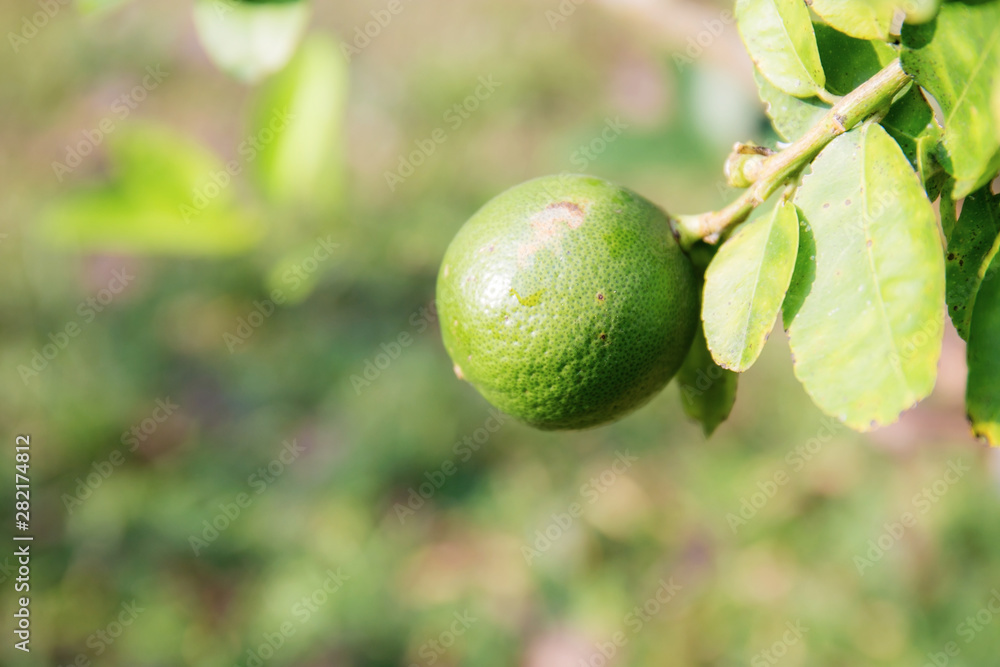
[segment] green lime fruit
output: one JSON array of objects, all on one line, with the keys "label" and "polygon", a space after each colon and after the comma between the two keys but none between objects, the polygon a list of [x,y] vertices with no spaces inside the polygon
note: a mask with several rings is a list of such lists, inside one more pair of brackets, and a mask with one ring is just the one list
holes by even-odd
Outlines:
[{"label": "green lime fruit", "polygon": [[437,280],[437,305],[444,343],[458,377],[471,383],[497,408],[540,429],[580,429],[607,423],[643,405],[673,377],[689,350],[699,321],[698,279],[692,264],[675,240],[664,212],[636,193],[601,179],[577,175],[542,177],[514,187],[491,200],[462,227],[447,250]]}]

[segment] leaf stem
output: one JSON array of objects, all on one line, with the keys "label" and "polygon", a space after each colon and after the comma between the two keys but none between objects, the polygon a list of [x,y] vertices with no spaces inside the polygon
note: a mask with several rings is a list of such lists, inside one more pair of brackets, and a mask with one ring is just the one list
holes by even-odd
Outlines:
[{"label": "leaf stem", "polygon": [[721,210],[697,215],[677,216],[672,219],[673,228],[683,248],[687,249],[700,239],[713,240],[729,227],[745,220],[748,215],[795,175],[835,138],[848,131],[891,103],[894,97],[911,82],[911,78],[903,69],[897,58],[875,75],[836,103],[824,117],[799,139],[782,151],[765,160],[754,183],[735,201]]}]

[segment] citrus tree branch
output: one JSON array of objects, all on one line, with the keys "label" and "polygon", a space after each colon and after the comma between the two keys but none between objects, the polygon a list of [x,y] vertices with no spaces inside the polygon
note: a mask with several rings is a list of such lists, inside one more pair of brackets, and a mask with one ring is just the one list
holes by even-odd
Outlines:
[{"label": "citrus tree branch", "polygon": [[837,102],[824,117],[803,136],[785,149],[767,158],[756,175],[756,179],[738,199],[721,210],[697,215],[679,216],[672,219],[674,230],[682,246],[687,249],[700,239],[711,240],[733,225],[745,220],[749,214],[794,176],[834,139],[889,105],[895,96],[911,82],[911,78],[902,68],[900,61],[896,59],[867,81]]}]

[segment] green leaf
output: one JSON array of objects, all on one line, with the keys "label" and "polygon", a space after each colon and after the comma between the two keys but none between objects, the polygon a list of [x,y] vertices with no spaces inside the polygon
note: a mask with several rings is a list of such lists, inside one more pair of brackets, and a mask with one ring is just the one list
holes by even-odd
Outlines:
[{"label": "green leaf", "polygon": [[220,69],[245,82],[254,82],[284,67],[292,56],[306,26],[310,13],[308,2],[229,2],[225,0],[197,0],[194,7],[194,21],[200,41],[210,57]]},{"label": "green leaf", "polygon": [[[822,24],[816,24],[814,28],[822,62],[827,79],[827,90],[838,95],[847,95],[880,71],[898,56],[897,49],[881,41],[867,41],[851,37]],[[916,167],[918,163],[918,140],[928,135],[928,149],[935,148],[940,136],[940,129],[935,122],[933,111],[917,86],[911,86],[905,93],[897,97],[881,124],[900,145],[910,162]]]},{"label": "green leaf", "polygon": [[816,249],[815,238],[810,227],[800,211],[798,211],[799,225],[798,237],[799,241],[795,264],[789,286],[782,307],[783,326],[787,331],[811,290],[816,274]]},{"label": "green leaf", "polygon": [[[948,239],[946,266],[948,312],[957,331],[963,339],[969,340],[969,330],[977,295],[987,270],[1000,245],[1000,196],[992,195],[988,186],[965,198],[961,215]],[[946,216],[942,212],[942,222]]]},{"label": "green leaf", "polygon": [[918,169],[922,166],[918,158],[918,143],[926,136],[927,148],[933,150],[940,138],[941,131],[934,118],[933,111],[921,93],[919,87],[913,86],[893,104],[881,124],[897,142],[912,165]]},{"label": "green leaf", "polygon": [[701,423],[706,437],[710,436],[721,423],[727,419],[734,405],[738,380],[738,374],[721,368],[715,364],[707,347],[702,329],[699,327],[691,348],[677,376],[683,410],[691,418]]},{"label": "green leaf", "polygon": [[[940,194],[939,210],[942,232],[945,239],[950,239],[957,223],[957,211],[956,202],[951,198],[950,188],[944,188]],[[952,242],[948,241],[949,246]]]},{"label": "green leaf", "polygon": [[[882,42],[873,42],[850,38],[823,24],[813,24],[822,65],[826,76],[826,87],[830,92],[841,95],[847,94],[869,79],[897,56],[896,49]],[[759,72],[755,71],[754,76],[761,100],[765,103],[767,114],[776,130],[784,141],[793,141],[799,138],[822,118],[831,107],[816,97],[801,99],[781,91],[765,79]],[[894,118],[909,121],[902,126],[907,130],[912,130],[914,108],[897,111]],[[925,107],[920,111],[932,116],[931,108],[921,99]],[[905,103],[906,98],[896,103]]]},{"label": "green leaf", "polygon": [[977,437],[984,438],[991,446],[1000,446],[1000,259],[994,257],[987,279],[982,283],[972,316],[967,352],[968,374],[966,401],[968,416]]},{"label": "green leaf", "polygon": [[815,97],[801,99],[785,93],[774,86],[755,70],[754,77],[757,84],[760,98],[765,105],[766,113],[779,136],[786,142],[793,142],[803,135],[829,112],[830,107]]},{"label": "green leaf", "polygon": [[714,361],[723,368],[742,373],[751,367],[758,357],[772,329],[790,282],[798,248],[799,221],[794,204],[780,200],[772,211],[742,225],[722,246],[706,271],[702,316],[706,338]]},{"label": "green leaf", "polygon": [[771,83],[784,92],[799,97],[809,97],[823,92],[825,79],[808,10],[804,2],[800,0],[737,0],[736,13],[738,27],[748,51],[758,69]]},{"label": "green leaf", "polygon": [[343,117],[346,104],[348,75],[346,63],[331,38],[317,35],[310,38],[290,65],[265,86],[255,105],[252,120],[251,139],[247,148],[253,158],[253,172],[265,192],[275,200],[308,202],[314,206],[319,203],[336,201],[341,193],[341,179],[343,144]]},{"label": "green leaf", "polygon": [[258,242],[262,232],[256,221],[234,206],[230,185],[232,177],[220,160],[200,146],[185,138],[160,128],[135,126],[121,129],[110,138],[110,156],[116,175],[111,181],[97,187],[73,190],[62,195],[43,211],[41,225],[43,234],[54,243],[83,250],[174,255],[213,255],[245,251]]},{"label": "green leaf", "polygon": [[892,0],[812,0],[811,5],[812,10],[838,31],[859,39],[868,40],[887,40],[897,4]]},{"label": "green leaf", "polygon": [[826,77],[826,89],[837,95],[847,95],[878,72],[898,56],[896,49],[882,41],[868,41],[846,35],[826,25],[817,23],[813,25],[822,66]]},{"label": "green leaf", "polygon": [[835,139],[816,159],[795,200],[813,231],[816,245],[814,282],[789,327],[795,373],[817,405],[859,431],[893,422],[900,413],[928,395],[933,388],[943,333],[944,285],[943,248],[934,213],[918,179],[898,146],[878,124],[866,124]]},{"label": "green leaf", "polygon": [[933,94],[944,112],[944,137],[937,153],[938,160],[955,179],[955,199],[962,198],[991,180],[1000,164],[1000,125],[994,115],[988,112],[996,90],[1000,85],[1000,3],[975,4],[949,3],[943,6],[935,21],[924,25],[903,27],[903,67],[923,87]]},{"label": "green leaf", "polygon": [[921,179],[929,198],[934,200],[946,185],[949,192],[953,189],[953,183],[950,177],[943,169],[935,157],[939,144],[942,132],[936,121],[932,121],[931,125],[915,140],[915,157],[914,166]]},{"label": "green leaf", "polygon": [[994,121],[999,128],[1000,126],[1000,86],[997,86],[994,91],[992,109],[993,111]]}]

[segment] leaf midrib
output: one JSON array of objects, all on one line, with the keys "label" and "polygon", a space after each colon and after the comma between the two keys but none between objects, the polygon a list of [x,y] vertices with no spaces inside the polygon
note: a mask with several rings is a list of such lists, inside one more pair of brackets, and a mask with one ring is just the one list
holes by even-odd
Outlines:
[{"label": "leaf midrib", "polygon": [[807,78],[809,83],[811,83],[814,90],[818,90],[821,86],[815,80],[797,47],[796,43],[790,34],[781,11],[777,4],[776,0],[771,0],[770,3],[777,17],[788,42],[792,48],[792,52],[796,55],[799,64]]},{"label": "leaf midrib", "polygon": [[[885,299],[881,290],[881,285],[876,268],[873,252],[874,242],[870,235],[868,198],[871,188],[864,188],[864,194],[861,198],[862,204],[862,216],[865,232],[865,255],[867,259],[878,298],[877,301],[881,315],[881,320],[885,332],[888,336],[889,343],[895,358],[900,360],[900,365],[889,363],[893,370],[894,374],[898,376],[903,385],[910,395],[914,393],[906,377],[901,370],[902,357],[895,340],[892,327],[885,306]],[[861,151],[861,172],[863,181],[862,188],[867,180],[868,147],[870,126],[863,129]],[[867,241],[872,241],[871,246]]]},{"label": "leaf midrib", "polygon": [[763,272],[764,258],[766,256],[776,225],[775,223],[781,209],[780,205],[774,209],[769,221],[770,227],[764,238],[764,242],[761,249],[756,275],[754,279],[753,286],[746,314],[746,320],[743,328],[742,343],[742,350],[738,360],[738,365],[741,369],[744,364],[747,351],[747,343],[749,336],[749,326],[754,310],[754,304],[756,300],[756,296],[760,286],[760,278]]},{"label": "leaf midrib", "polygon": [[989,47],[984,52],[967,79],[961,94],[953,106],[950,113],[946,117],[946,121],[945,126],[948,126],[957,110],[962,104],[985,63],[987,62],[987,58],[993,51],[1000,42],[1000,24],[998,24],[989,38]]}]

